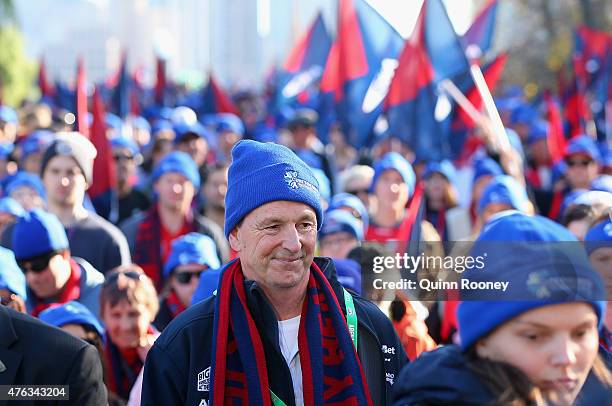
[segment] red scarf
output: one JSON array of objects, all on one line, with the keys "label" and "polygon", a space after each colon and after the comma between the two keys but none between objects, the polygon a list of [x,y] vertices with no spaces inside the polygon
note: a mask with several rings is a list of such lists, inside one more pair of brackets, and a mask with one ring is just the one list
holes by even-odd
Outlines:
[{"label": "red scarf", "polygon": [[183,304],[174,291],[172,291],[165,299],[167,306],[171,314],[173,319],[185,310],[186,306]]},{"label": "red scarf", "polygon": [[81,270],[79,265],[70,257],[70,262],[71,272],[69,278],[61,291],[55,300],[45,300],[35,297],[36,304],[31,314],[32,316],[37,317],[44,310],[55,305],[60,305],[73,300],[78,300],[80,296],[80,288]]}]

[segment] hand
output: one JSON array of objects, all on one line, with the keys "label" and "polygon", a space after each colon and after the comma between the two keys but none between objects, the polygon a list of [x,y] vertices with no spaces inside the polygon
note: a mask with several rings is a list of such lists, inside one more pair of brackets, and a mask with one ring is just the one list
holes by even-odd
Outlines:
[{"label": "hand", "polygon": [[137,351],[141,360],[144,362],[148,353],[148,352],[153,345],[157,337],[156,335],[151,334],[147,334],[145,338],[144,336],[140,341]]}]

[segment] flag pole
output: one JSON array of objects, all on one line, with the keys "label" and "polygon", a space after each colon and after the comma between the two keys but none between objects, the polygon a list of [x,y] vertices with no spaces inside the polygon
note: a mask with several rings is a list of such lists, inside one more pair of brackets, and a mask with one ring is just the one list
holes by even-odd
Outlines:
[{"label": "flag pole", "polygon": [[479,122],[482,120],[483,116],[467,98],[455,84],[449,79],[445,79],[440,82],[440,88],[443,92],[452,97],[452,98],[468,115],[474,122]]},{"label": "flag pole", "polygon": [[485,109],[491,121],[493,130],[496,136],[497,146],[500,151],[507,151],[510,149],[510,145],[506,131],[498,111],[495,105],[492,95],[480,68],[473,58],[468,58],[471,60],[470,65],[470,72],[483,101]]}]

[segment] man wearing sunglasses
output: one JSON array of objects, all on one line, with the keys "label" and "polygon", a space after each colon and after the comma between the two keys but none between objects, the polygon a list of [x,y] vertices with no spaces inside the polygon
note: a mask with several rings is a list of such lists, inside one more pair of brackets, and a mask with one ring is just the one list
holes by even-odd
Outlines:
[{"label": "man wearing sunglasses", "polygon": [[99,318],[99,295],[104,280],[104,276],[83,259],[71,257],[71,253],[65,230],[56,216],[41,209],[35,209],[19,219],[14,228],[12,246],[18,264],[25,275],[27,286],[27,296],[26,307],[29,314],[36,316],[42,311],[56,304],[62,304],[72,300],[80,302]]},{"label": "man wearing sunglasses", "polygon": [[567,166],[566,178],[571,190],[582,189],[590,189],[591,183],[598,175],[601,156],[596,144],[592,139],[585,135],[583,135],[573,139],[566,147],[565,162]]},{"label": "man wearing sunglasses", "polygon": [[161,332],[168,323],[189,306],[202,273],[210,269],[219,269],[220,261],[216,253],[216,245],[210,237],[194,232],[185,235],[173,241],[170,256],[166,262],[163,270],[167,292],[160,302],[159,312],[153,324]]}]

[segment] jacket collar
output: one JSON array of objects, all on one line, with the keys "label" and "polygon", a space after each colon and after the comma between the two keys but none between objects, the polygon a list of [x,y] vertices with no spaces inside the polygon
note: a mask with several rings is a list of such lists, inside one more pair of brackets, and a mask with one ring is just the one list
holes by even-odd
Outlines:
[{"label": "jacket collar", "polygon": [[18,339],[9,310],[0,304],[0,326],[3,326],[0,330],[0,364],[0,384],[4,385],[15,383],[15,379],[23,357],[21,353],[11,350],[10,348]]}]

